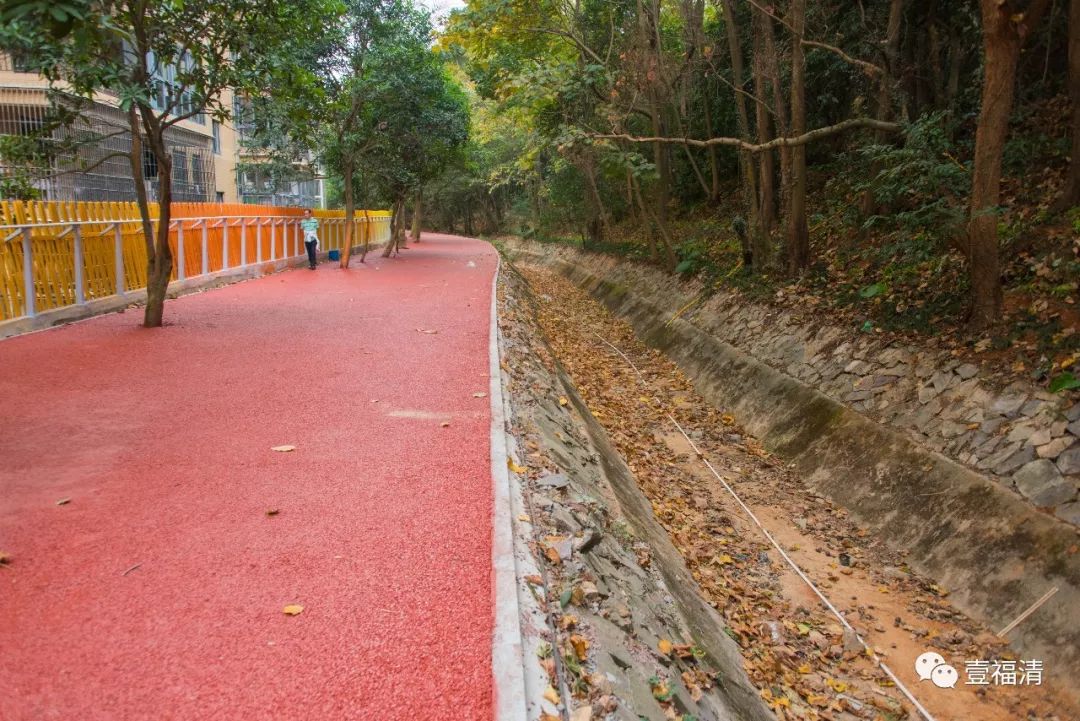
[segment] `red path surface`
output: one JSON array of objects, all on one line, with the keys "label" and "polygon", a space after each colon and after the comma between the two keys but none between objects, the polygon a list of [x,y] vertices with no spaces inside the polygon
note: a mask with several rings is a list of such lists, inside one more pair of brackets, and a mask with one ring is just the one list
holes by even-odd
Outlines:
[{"label": "red path surface", "polygon": [[[487,391],[490,291],[497,255],[480,241],[432,235],[394,260],[370,259],[366,267],[301,269],[168,302],[165,329],[142,330],[137,310],[0,342],[0,549],[13,557],[0,576],[0,719],[111,719],[321,719],[482,719],[491,717],[491,639],[489,399],[472,396]],[[300,616],[285,616],[281,608],[297,602],[306,608]],[[293,453],[270,452],[280,443],[297,445]]]}]

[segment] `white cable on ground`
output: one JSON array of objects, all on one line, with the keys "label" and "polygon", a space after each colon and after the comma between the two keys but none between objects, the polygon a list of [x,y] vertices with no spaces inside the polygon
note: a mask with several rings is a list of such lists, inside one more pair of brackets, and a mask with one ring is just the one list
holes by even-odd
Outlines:
[{"label": "white cable on ground", "polygon": [[[675,426],[701,460],[728,492],[792,569],[811,589],[834,616],[848,629],[853,633],[868,655],[915,707],[927,721],[936,721],[935,717],[926,709],[851,625],[842,614],[784,550],[759,520],[750,508],[746,505],[727,481],[721,476],[671,413],[666,413],[667,417]],[[650,387],[642,373],[626,354],[602,337],[595,333],[600,340],[618,353],[630,366],[635,372],[643,385]],[[660,407],[664,403],[654,395],[653,399]]]}]

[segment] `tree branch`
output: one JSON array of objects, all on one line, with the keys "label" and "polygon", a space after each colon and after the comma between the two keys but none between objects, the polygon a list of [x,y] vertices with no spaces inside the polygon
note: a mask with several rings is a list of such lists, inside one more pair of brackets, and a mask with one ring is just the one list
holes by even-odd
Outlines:
[{"label": "tree branch", "polygon": [[759,144],[750,143],[737,138],[727,137],[718,137],[705,140],[671,137],[646,137],[617,133],[602,134],[590,132],[587,137],[597,139],[620,140],[635,143],[651,143],[678,144],[705,148],[713,146],[735,147],[753,153],[758,153],[780,147],[793,147],[803,145],[853,129],[867,128],[885,132],[900,132],[901,124],[866,118],[854,118],[829,126],[816,129],[795,137],[783,137]]},{"label": "tree branch", "polygon": [[873,63],[852,57],[837,47],[820,42],[802,39],[800,43],[804,46],[817,48],[827,50],[836,54],[849,63],[855,65],[864,69],[868,74],[880,77],[885,75],[884,69]]}]

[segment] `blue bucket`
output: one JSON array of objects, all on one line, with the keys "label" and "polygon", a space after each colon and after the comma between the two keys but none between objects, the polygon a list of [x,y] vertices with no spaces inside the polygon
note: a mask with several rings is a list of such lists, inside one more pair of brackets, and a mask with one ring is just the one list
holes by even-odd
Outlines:
[{"label": "blue bucket", "polygon": [[328,251],[328,261],[340,261],[340,251],[336,249],[331,249],[333,250]]}]

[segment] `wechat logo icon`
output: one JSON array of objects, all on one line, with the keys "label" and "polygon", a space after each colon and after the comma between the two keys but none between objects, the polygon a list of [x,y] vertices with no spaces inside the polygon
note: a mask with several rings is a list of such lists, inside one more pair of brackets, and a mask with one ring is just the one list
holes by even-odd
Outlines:
[{"label": "wechat logo icon", "polygon": [[916,659],[915,669],[920,681],[930,680],[936,686],[940,688],[954,688],[960,675],[953,666],[946,664],[944,658],[936,652],[925,652]]}]

